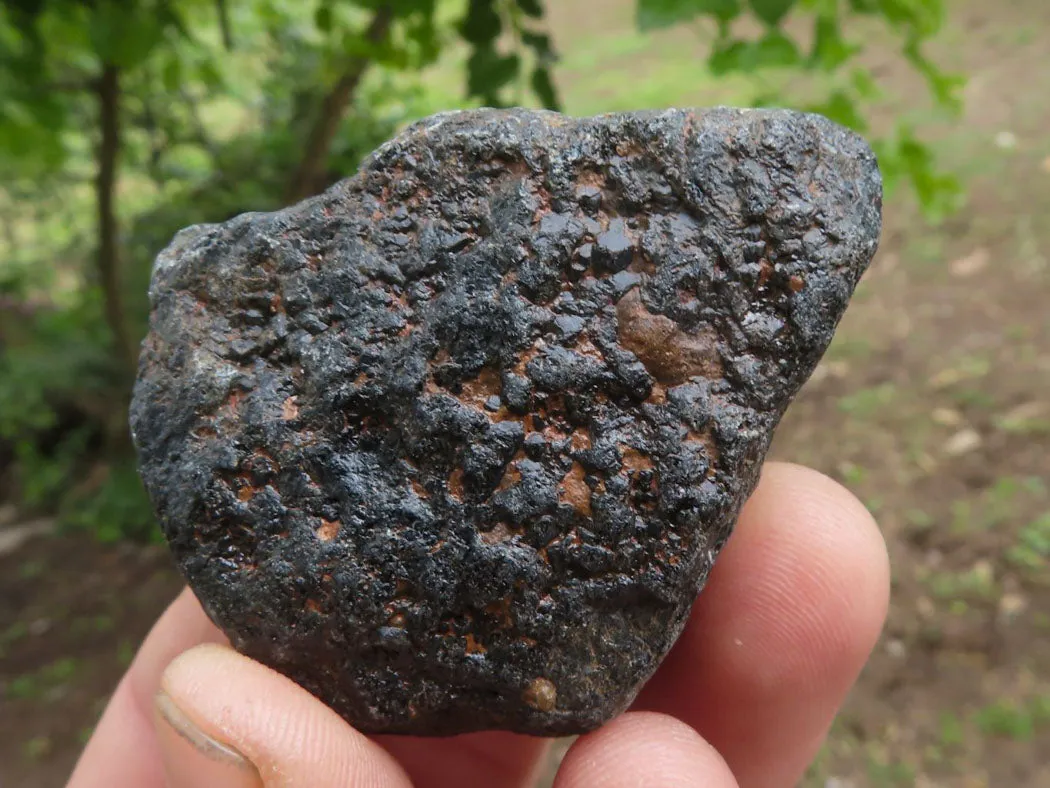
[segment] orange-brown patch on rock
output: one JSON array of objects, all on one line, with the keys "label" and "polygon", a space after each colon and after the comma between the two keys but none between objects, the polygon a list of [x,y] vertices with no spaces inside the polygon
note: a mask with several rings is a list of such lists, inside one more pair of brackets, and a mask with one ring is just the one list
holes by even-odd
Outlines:
[{"label": "orange-brown patch on rock", "polygon": [[717,462],[719,458],[720,454],[715,438],[710,430],[706,430],[699,432],[693,430],[689,430],[685,438],[686,442],[699,443],[704,447],[705,455],[711,463]]},{"label": "orange-brown patch on rock", "polygon": [[491,422],[516,421],[522,421],[522,417],[512,412],[506,407],[506,406],[501,405],[497,412],[492,412],[486,411],[486,414]]},{"label": "orange-brown patch on rock", "polygon": [[316,600],[312,598],[308,598],[306,601],[304,606],[307,611],[315,613],[320,613],[322,610],[321,604]]},{"label": "orange-brown patch on rock", "polygon": [[604,357],[599,348],[597,348],[586,334],[581,334],[573,350],[578,354],[592,358],[600,361],[604,361]]},{"label": "orange-brown patch on rock", "polygon": [[757,282],[758,287],[762,287],[772,276],[774,272],[774,266],[767,260],[763,259],[760,263],[760,267]]},{"label": "orange-brown patch on rock", "polygon": [[633,253],[631,262],[628,266],[627,270],[633,273],[645,274],[650,276],[655,275],[656,271],[655,263],[640,249],[636,248]]},{"label": "orange-brown patch on rock", "polygon": [[560,487],[560,501],[569,505],[580,515],[589,517],[592,513],[591,498],[591,491],[585,481],[586,471],[579,462],[573,462],[571,468],[562,480]]},{"label": "orange-brown patch on rock", "polygon": [[227,399],[226,406],[230,411],[236,414],[245,395],[242,389],[237,389],[232,392]]},{"label": "orange-brown patch on rock", "polygon": [[418,479],[411,479],[410,481],[413,491],[418,498],[423,499],[429,498],[429,495]]},{"label": "orange-brown patch on rock", "polygon": [[538,356],[540,351],[535,345],[524,350],[519,357],[511,371],[520,376],[526,376],[526,367],[532,360]]},{"label": "orange-brown patch on rock", "polygon": [[562,440],[566,437],[565,433],[555,423],[548,423],[541,433],[548,443],[554,443]]},{"label": "orange-brown patch on rock", "polygon": [[483,645],[477,642],[472,633],[467,633],[465,637],[465,649],[467,654],[484,654],[487,650]]},{"label": "orange-brown patch on rock", "polygon": [[299,417],[299,408],[297,402],[297,397],[293,395],[285,399],[282,405],[282,419],[285,421],[290,421]]},{"label": "orange-brown patch on rock", "polygon": [[341,522],[337,520],[332,521],[321,518],[321,525],[317,528],[316,533],[318,539],[323,542],[330,542],[336,537],[341,527]]},{"label": "orange-brown patch on rock", "polygon": [[616,154],[622,157],[640,156],[645,153],[642,147],[637,141],[633,140],[625,140],[621,141],[616,144]]},{"label": "orange-brown patch on rock", "polygon": [[504,629],[511,628],[514,624],[513,616],[511,614],[511,606],[512,598],[508,595],[500,600],[489,603],[483,609],[485,613],[499,620],[499,626]]},{"label": "orange-brown patch on rock", "polygon": [[463,383],[460,396],[462,402],[481,408],[490,397],[499,395],[501,390],[501,378],[499,370],[492,367],[485,367],[479,374],[477,378]]},{"label": "orange-brown patch on rock", "polygon": [[449,495],[459,501],[462,501],[464,496],[464,484],[463,479],[464,473],[462,469],[458,469],[453,470],[448,479],[447,486]]},{"label": "orange-brown patch on rock", "polygon": [[506,523],[498,522],[492,529],[480,532],[481,541],[486,544],[491,545],[509,541],[518,533],[509,527]]},{"label": "orange-brown patch on rock", "polygon": [[543,217],[551,212],[551,195],[549,191],[540,184],[535,186],[533,192],[537,199],[538,203],[537,209],[534,212],[532,219],[532,224],[537,224],[541,221]]},{"label": "orange-brown patch on rock", "polygon": [[520,482],[522,477],[521,473],[517,466],[517,460],[525,458],[524,452],[520,450],[506,467],[503,476],[494,491],[503,491]]},{"label": "orange-brown patch on rock", "polygon": [[592,169],[583,169],[576,175],[576,183],[580,186],[588,186],[601,189],[605,187],[606,183],[606,174]]},{"label": "orange-brown patch on rock", "polygon": [[793,292],[799,292],[804,288],[805,284],[801,276],[793,275],[788,279],[788,287]]},{"label": "orange-brown patch on rock", "polygon": [[581,451],[591,448],[591,438],[589,430],[583,427],[576,427],[570,435],[571,446],[573,451]]},{"label": "orange-brown patch on rock", "polygon": [[621,299],[617,307],[618,335],[621,344],[635,354],[656,380],[666,385],[680,384],[696,376],[714,379],[722,376],[722,366],[717,347],[717,337],[712,330],[693,334],[682,331],[669,317],[649,312],[642,300],[638,289],[634,288]]},{"label": "orange-brown patch on rock", "polygon": [[622,464],[625,469],[631,472],[636,472],[652,470],[654,466],[651,458],[647,455],[632,447],[626,446],[621,446]]},{"label": "orange-brown patch on rock", "polygon": [[666,402],[667,398],[666,388],[660,382],[654,382],[647,400],[650,404],[662,404]]}]

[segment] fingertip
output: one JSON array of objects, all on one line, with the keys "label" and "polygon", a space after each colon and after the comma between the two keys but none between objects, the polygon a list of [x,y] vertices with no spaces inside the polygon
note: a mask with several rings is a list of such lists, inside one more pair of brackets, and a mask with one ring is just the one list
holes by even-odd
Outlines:
[{"label": "fingertip", "polygon": [[712,788],[730,788],[737,785],[731,772],[719,753],[688,725],[667,715],[650,712],[628,712],[594,732],[580,737],[568,751],[559,769],[554,788],[626,788],[641,785],[658,785],[670,788],[703,785]]},{"label": "fingertip", "polygon": [[768,463],[756,491],[743,509],[735,532],[722,553],[677,645],[643,694],[642,707],[670,713],[690,723],[725,756],[741,785],[793,784],[813,754],[877,640],[885,618],[889,593],[889,564],[884,540],[869,512],[845,488],[820,473],[794,464]]},{"label": "fingertip", "polygon": [[[735,540],[731,539],[713,574],[710,597],[700,600],[700,611],[719,610],[741,620],[736,639],[765,644],[768,650],[764,664],[773,671],[769,682],[797,679],[822,682],[836,672],[854,677],[875,644],[885,621],[889,601],[890,567],[886,543],[872,515],[856,497],[836,481],[813,469],[786,463],[768,463],[759,486],[742,513]],[[806,664],[791,663],[791,654]]]},{"label": "fingertip", "polygon": [[289,679],[223,645],[205,644],[186,651],[173,660],[161,677],[161,700],[176,708],[176,715],[161,712],[163,720],[170,724],[173,716],[189,727],[193,734],[181,738],[205,743],[199,749],[230,761],[229,752],[238,754],[251,763],[267,785],[352,786],[356,788],[410,785],[403,771],[386,751],[351,727],[333,711]]},{"label": "fingertip", "polygon": [[798,693],[824,685],[831,675],[856,672],[877,640],[887,610],[889,591],[889,566],[885,543],[872,516],[852,494],[827,476],[802,466],[771,462],[764,470],[760,484],[742,512],[736,531],[718,560],[684,637],[686,651],[699,648],[722,668],[747,672],[747,683],[756,688],[775,687],[788,692],[794,685]]}]

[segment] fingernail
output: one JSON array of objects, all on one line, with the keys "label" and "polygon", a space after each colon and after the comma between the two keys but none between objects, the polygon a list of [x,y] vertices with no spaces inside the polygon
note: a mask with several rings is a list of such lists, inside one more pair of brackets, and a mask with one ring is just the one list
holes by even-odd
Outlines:
[{"label": "fingernail", "polygon": [[167,780],[170,788],[211,785],[227,788],[256,788],[262,785],[258,772],[252,763],[232,746],[216,739],[204,731],[179,707],[165,691],[161,690],[155,697],[155,709],[159,719],[158,734],[162,749]]}]

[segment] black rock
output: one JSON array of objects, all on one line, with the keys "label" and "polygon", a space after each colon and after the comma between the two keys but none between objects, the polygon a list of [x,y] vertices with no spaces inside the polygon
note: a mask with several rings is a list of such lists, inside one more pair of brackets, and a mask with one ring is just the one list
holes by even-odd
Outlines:
[{"label": "black rock", "polygon": [[776,423],[820,357],[878,241],[881,195],[876,159],[861,139],[819,117],[789,112],[720,110],[634,113],[581,119],[521,110],[448,113],[420,122],[375,152],[357,175],[292,208],[184,230],[156,261],[151,291],[152,317],[131,409],[142,474],[174,554],[205,609],[238,649],[295,679],[362,731],[443,735],[492,728],[551,735],[591,730],[624,709],[666,655],[756,479]]}]

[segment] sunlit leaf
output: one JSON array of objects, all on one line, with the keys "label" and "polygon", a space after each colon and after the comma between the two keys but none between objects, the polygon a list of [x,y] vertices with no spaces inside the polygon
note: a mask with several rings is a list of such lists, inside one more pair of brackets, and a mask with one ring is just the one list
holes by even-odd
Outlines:
[{"label": "sunlit leaf", "polygon": [[840,27],[837,19],[825,16],[818,16],[815,21],[813,43],[810,58],[811,65],[826,71],[834,71],[860,51],[860,46],[848,43],[842,36]]},{"label": "sunlit leaf", "polygon": [[843,91],[835,91],[826,101],[808,106],[807,110],[818,113],[840,124],[860,132],[866,131],[868,125],[853,98]]},{"label": "sunlit leaf", "polygon": [[713,74],[720,75],[732,72],[796,66],[801,62],[801,55],[795,43],[781,32],[773,30],[757,41],[734,40],[718,47],[713,51],[707,63]]}]

